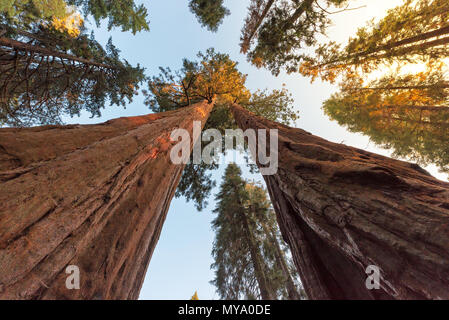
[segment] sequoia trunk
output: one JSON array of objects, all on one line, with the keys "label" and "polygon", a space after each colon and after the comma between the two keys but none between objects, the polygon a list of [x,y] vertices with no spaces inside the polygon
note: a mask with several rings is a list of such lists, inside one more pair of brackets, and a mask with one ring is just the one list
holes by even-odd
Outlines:
[{"label": "sequoia trunk", "polygon": [[[292,128],[260,118],[234,104],[232,111],[239,126],[243,129],[278,129],[279,137],[278,157],[279,161],[277,174],[264,176],[284,239],[289,245],[309,299],[449,299],[449,184],[435,179],[417,165],[392,159],[351,147],[327,141],[300,129]],[[365,272],[368,266],[377,266],[380,271],[380,288],[369,290],[366,285],[368,276]]]},{"label": "sequoia trunk", "polygon": [[[151,257],[184,166],[173,164],[170,158],[170,151],[175,143],[169,136],[176,127],[186,129],[192,136],[193,120],[201,121],[203,126],[213,105],[204,103],[164,113],[117,119],[96,125],[48,126],[22,129],[6,128],[0,130],[0,299],[137,299]],[[69,290],[66,286],[66,268],[69,264],[78,267],[80,272],[80,290]]]}]

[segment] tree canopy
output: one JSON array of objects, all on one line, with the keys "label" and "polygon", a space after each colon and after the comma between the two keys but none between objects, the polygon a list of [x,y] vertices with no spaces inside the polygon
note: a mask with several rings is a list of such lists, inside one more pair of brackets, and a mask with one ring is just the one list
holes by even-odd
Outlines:
[{"label": "tree canopy", "polygon": [[217,31],[219,26],[222,22],[225,17],[231,13],[227,8],[223,6],[223,0],[190,0],[189,5],[191,12],[195,15],[202,26],[213,32]]},{"label": "tree canopy", "polygon": [[324,34],[330,22],[328,17],[330,8],[339,8],[346,4],[348,0],[325,0],[320,4],[314,0],[252,0],[248,12],[242,32],[241,41],[241,51],[247,55],[248,59],[254,66],[267,68],[276,76],[283,69],[290,73],[298,71],[299,65],[306,55],[301,51],[316,44],[318,35]]},{"label": "tree canopy", "polygon": [[[242,179],[240,168],[235,164],[229,164],[223,177],[219,192],[216,197],[217,204],[214,211],[217,215],[212,224],[216,234],[212,254],[215,261],[212,266],[215,271],[215,278],[212,282],[216,287],[221,299],[256,299],[260,298],[283,299],[289,299],[287,287],[288,278],[292,281],[297,277],[296,272],[286,257],[284,246],[280,239],[275,218],[265,191],[259,184],[249,183]],[[297,285],[289,289],[296,292],[296,298],[299,299]],[[282,262],[288,267],[284,270],[282,268]]]},{"label": "tree canopy", "polygon": [[317,48],[314,56],[309,56],[299,69],[301,73],[314,79],[319,76],[322,80],[333,82],[338,75],[359,72],[364,74],[369,73],[383,66],[395,63],[403,64],[416,63],[426,63],[430,61],[449,57],[449,3],[444,0],[406,0],[404,4],[388,11],[387,15],[378,22],[371,21],[366,27],[359,28],[355,36],[349,39],[348,43],[344,47],[334,42],[323,44]]},{"label": "tree canopy", "polygon": [[[214,101],[215,105],[207,122],[204,129],[212,128],[220,130],[224,134],[224,129],[236,129],[237,127],[231,115],[229,105],[236,102],[258,115],[274,121],[280,121],[286,124],[295,121],[298,117],[293,108],[293,100],[286,88],[271,91],[265,90],[259,90],[252,93],[245,86],[246,76],[238,70],[237,63],[231,60],[229,55],[220,53],[211,48],[204,53],[199,53],[197,62],[184,59],[181,70],[174,72],[168,68],[160,68],[160,74],[152,77],[148,81],[148,91],[144,91],[147,103],[152,111],[159,112],[172,110],[190,105],[203,100]],[[200,211],[206,205],[206,201],[215,183],[207,172],[218,167],[217,163],[208,164],[204,163],[196,164],[189,162],[186,167],[181,181],[176,192],[176,196],[185,196],[187,200],[193,200]]]},{"label": "tree canopy", "polygon": [[10,7],[5,7],[0,17],[2,22],[2,34],[0,38],[0,58],[1,62],[0,87],[0,123],[16,126],[27,126],[37,124],[59,124],[63,115],[77,115],[83,110],[90,112],[92,116],[99,116],[107,101],[112,105],[125,106],[127,102],[131,102],[144,78],[143,68],[131,66],[127,61],[120,58],[119,52],[110,39],[104,49],[92,35],[87,35],[83,17],[75,9],[60,1],[39,2],[35,1],[12,1]]},{"label": "tree canopy", "polygon": [[356,77],[342,83],[340,92],[334,95],[323,104],[324,111],[332,119],[345,126],[352,132],[359,132],[369,136],[374,143],[385,148],[392,149],[394,156],[408,159],[423,165],[435,164],[441,171],[449,172],[449,150],[446,138],[449,133],[449,86],[441,69],[433,67],[421,73],[400,75],[396,74],[387,75],[379,79],[368,82],[366,86],[362,85],[363,81]]}]

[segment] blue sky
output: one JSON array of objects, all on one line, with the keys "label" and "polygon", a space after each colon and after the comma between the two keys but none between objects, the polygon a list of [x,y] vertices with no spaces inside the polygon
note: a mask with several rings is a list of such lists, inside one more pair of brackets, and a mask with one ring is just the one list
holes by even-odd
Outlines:
[{"label": "blue sky", "polygon": [[[114,30],[109,32],[104,28],[95,29],[97,39],[104,45],[110,36],[121,51],[121,55],[133,64],[140,63],[149,75],[158,73],[158,66],[168,66],[173,70],[180,68],[183,58],[194,59],[198,51],[204,51],[211,46],[220,52],[228,53],[232,59],[239,62],[239,70],[248,75],[247,86],[252,90],[268,88],[280,89],[284,83],[295,99],[295,109],[301,117],[295,125],[323,138],[389,156],[389,151],[377,148],[365,136],[350,133],[327,118],[321,110],[321,103],[337,90],[335,86],[318,82],[310,84],[309,80],[297,75],[282,75],[274,77],[267,71],[255,69],[247,63],[244,56],[239,53],[239,37],[249,0],[224,0],[225,4],[233,14],[227,17],[217,33],[212,33],[201,27],[189,10],[187,0],[157,1],[140,1],[147,6],[150,18],[150,31],[134,35]],[[153,255],[139,299],[189,299],[197,289],[200,299],[218,299],[214,287],[209,284],[214,272],[210,270],[212,244],[214,237],[210,224],[213,216],[213,196],[209,201],[209,206],[202,212],[197,212],[192,203],[188,203],[182,198],[173,200],[158,244]],[[333,24],[328,33],[328,40],[344,41],[369,19],[382,17],[387,9],[402,3],[402,0],[353,0],[350,7],[367,6],[357,10],[333,15]],[[66,123],[96,123],[119,117],[147,114],[149,110],[143,103],[143,97],[139,96],[125,109],[113,106],[103,110],[101,118],[90,119],[88,114],[82,114],[81,117],[65,119]],[[261,180],[261,176],[251,174],[243,168],[245,178]],[[431,173],[441,179],[447,178],[432,167],[426,167]],[[223,166],[213,174],[219,183],[224,170]]]}]

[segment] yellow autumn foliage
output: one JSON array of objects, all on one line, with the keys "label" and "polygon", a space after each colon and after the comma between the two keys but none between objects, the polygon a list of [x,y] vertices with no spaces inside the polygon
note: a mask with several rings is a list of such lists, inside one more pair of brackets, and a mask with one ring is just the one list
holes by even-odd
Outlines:
[{"label": "yellow autumn foliage", "polygon": [[81,28],[84,22],[84,21],[80,14],[75,12],[63,18],[61,18],[53,17],[51,25],[53,28],[61,32],[66,33],[72,37],[74,38],[79,36],[80,32],[80,28]]}]

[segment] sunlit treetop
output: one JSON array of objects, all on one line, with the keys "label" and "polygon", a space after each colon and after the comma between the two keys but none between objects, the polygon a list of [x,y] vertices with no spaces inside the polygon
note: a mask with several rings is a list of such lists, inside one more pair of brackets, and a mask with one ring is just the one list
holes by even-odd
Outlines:
[{"label": "sunlit treetop", "polygon": [[8,1],[2,0],[0,3],[0,20],[3,24],[12,25],[25,25],[39,21],[49,21],[53,18],[63,19],[70,14],[67,4],[64,0],[48,0],[44,1],[38,0],[14,0]]},{"label": "sunlit treetop", "polygon": [[134,34],[140,31],[149,30],[147,9],[142,5],[137,6],[133,0],[116,0],[112,1],[108,0],[44,0],[11,0],[9,1],[0,1],[0,11],[1,23],[13,27],[18,27],[24,29],[30,29],[33,24],[38,24],[55,19],[63,19],[75,12],[83,13],[84,17],[92,16],[98,27],[103,20],[107,19],[109,30],[115,27],[121,27],[122,31],[127,31],[131,30]]},{"label": "sunlit treetop", "polygon": [[377,101],[377,107],[381,108],[385,106],[449,106],[449,81],[447,81],[444,64],[440,62],[439,64],[429,64],[425,70],[417,73],[401,73],[399,68],[393,72],[374,80],[367,81],[362,77],[352,74],[346,77],[340,84],[340,93],[351,98],[351,100],[360,99],[360,104],[365,105],[368,100],[372,106]]},{"label": "sunlit treetop", "polygon": [[359,29],[354,37],[350,38],[348,42],[344,47],[334,42],[327,43],[318,47],[314,56],[307,57],[300,67],[300,71],[303,75],[311,77],[312,81],[318,76],[323,80],[333,82],[340,74],[357,72],[363,74],[370,73],[385,65],[417,63],[426,63],[436,59],[440,60],[449,57],[449,2],[445,0],[406,0],[404,4],[388,11],[387,15],[376,23],[372,21],[365,27]]},{"label": "sunlit treetop", "polygon": [[232,61],[228,55],[215,52],[212,48],[203,53],[198,54],[198,61],[191,61],[184,58],[183,67],[180,71],[174,73],[168,68],[160,68],[161,72],[159,75],[151,78],[148,83],[150,91],[147,95],[147,102],[153,111],[157,112],[169,110],[189,105],[204,100],[212,101],[215,97],[218,104],[232,103],[250,99],[250,94],[245,86],[246,76],[238,71],[236,62]]},{"label": "sunlit treetop", "polygon": [[369,82],[365,84],[362,78],[353,77],[342,82],[340,92],[331,96],[323,105],[324,113],[341,125],[347,127],[349,131],[362,133],[370,137],[373,142],[382,147],[392,149],[394,156],[404,158],[424,165],[433,164],[439,167],[442,171],[449,172],[449,151],[447,141],[449,133],[449,84],[445,79],[444,71],[437,66],[433,66],[422,72],[411,74],[390,74]]},{"label": "sunlit treetop", "polygon": [[73,37],[77,37],[79,36],[81,31],[80,30],[82,26],[84,21],[80,14],[78,13],[71,13],[73,14],[67,16],[63,18],[58,18],[54,16],[53,16],[51,24],[51,27],[63,33],[67,33],[69,36]]},{"label": "sunlit treetop", "polygon": [[230,14],[230,12],[227,8],[223,6],[223,0],[190,0],[189,6],[191,11],[195,15],[202,26],[213,32],[217,31],[219,26],[223,21],[224,17]]},{"label": "sunlit treetop", "polygon": [[148,13],[146,7],[142,4],[136,6],[135,1],[131,0],[67,0],[67,3],[75,6],[81,10],[85,16],[92,15],[98,27],[102,20],[108,20],[108,31],[115,27],[121,27],[121,31],[130,31],[134,34],[141,31],[145,31],[149,30],[149,26]]},{"label": "sunlit treetop", "polygon": [[[203,129],[213,128],[219,130],[223,133],[225,129],[237,128],[229,107],[232,103],[237,103],[257,115],[286,124],[290,124],[298,119],[298,115],[294,109],[292,96],[286,88],[271,90],[258,90],[252,93],[245,86],[246,75],[242,74],[237,68],[237,63],[231,60],[228,55],[215,52],[212,48],[205,53],[199,53],[197,62],[184,59],[181,70],[174,72],[168,68],[160,68],[160,74],[148,80],[148,91],[143,91],[146,96],[145,102],[153,112],[162,112],[184,107],[205,100],[214,101],[215,105]],[[216,163],[195,165],[190,163],[186,166],[175,196],[185,196],[188,201],[193,200],[198,210],[204,208],[208,196],[214,186],[214,182],[207,172],[217,168]]]}]

